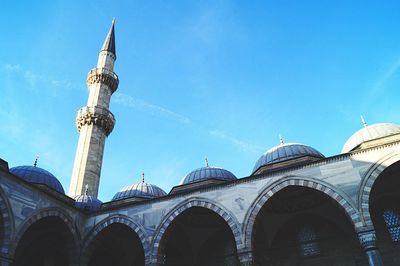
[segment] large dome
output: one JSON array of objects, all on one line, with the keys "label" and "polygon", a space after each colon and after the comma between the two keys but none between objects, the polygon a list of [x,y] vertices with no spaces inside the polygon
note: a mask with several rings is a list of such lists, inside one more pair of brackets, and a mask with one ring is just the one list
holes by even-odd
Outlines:
[{"label": "large dome", "polygon": [[317,158],[325,158],[325,156],[321,153],[315,149],[309,146],[303,144],[297,143],[291,143],[283,144],[283,143],[279,145],[272,148],[268,150],[259,158],[254,167],[252,174],[258,171],[261,167],[274,164],[280,162],[287,161],[293,159],[307,156]]},{"label": "large dome", "polygon": [[118,200],[127,198],[136,197],[150,199],[160,197],[166,195],[167,193],[163,190],[157,186],[152,184],[147,183],[142,180],[141,182],[132,184],[123,188],[118,192],[115,195],[112,200]]},{"label": "large dome", "polygon": [[102,202],[98,199],[95,197],[88,195],[78,195],[73,197],[75,200],[75,207],[86,210],[90,210],[91,211],[100,209]]},{"label": "large dome", "polygon": [[379,124],[368,125],[354,133],[351,137],[347,140],[342,149],[342,153],[346,153],[351,151],[358,147],[361,144],[365,142],[370,140],[377,139],[400,133],[400,126],[395,124],[387,123],[377,123]]},{"label": "large dome", "polygon": [[43,169],[36,166],[18,166],[10,169],[10,172],[15,175],[23,179],[28,182],[35,184],[38,184],[45,185],[59,192],[64,194],[64,190],[61,184],[55,176],[49,172]]},{"label": "large dome", "polygon": [[180,185],[183,185],[197,182],[211,179],[215,179],[225,181],[237,180],[236,176],[229,171],[222,168],[216,167],[204,166],[206,167],[199,168],[191,172],[184,177],[180,183]]}]

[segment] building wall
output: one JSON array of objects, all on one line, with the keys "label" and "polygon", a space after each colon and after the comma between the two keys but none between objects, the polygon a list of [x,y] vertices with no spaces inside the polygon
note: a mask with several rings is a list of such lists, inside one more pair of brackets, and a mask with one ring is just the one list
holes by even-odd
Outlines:
[{"label": "building wall", "polygon": [[[199,189],[189,192],[146,201],[128,203],[124,201],[105,204],[100,211],[92,213],[85,213],[73,207],[73,201],[67,197],[41,188],[37,188],[4,171],[0,171],[0,207],[3,218],[3,236],[1,253],[4,261],[11,261],[19,240],[30,225],[44,217],[51,216],[61,217],[71,230],[76,240],[76,244],[84,250],[95,237],[105,228],[113,223],[123,223],[135,230],[142,242],[145,253],[146,264],[155,264],[159,262],[157,257],[163,233],[179,214],[192,207],[197,206],[212,210],[223,218],[232,230],[240,258],[243,263],[250,259],[252,247],[251,237],[255,219],[262,206],[277,192],[289,186],[302,186],[321,191],[337,202],[339,207],[347,214],[354,226],[355,232],[361,232],[374,229],[369,214],[368,198],[374,181],[385,168],[400,160],[400,142],[382,145],[348,154],[331,157],[325,160],[294,168],[247,178],[225,184]],[[81,258],[85,256],[83,251]]]}]

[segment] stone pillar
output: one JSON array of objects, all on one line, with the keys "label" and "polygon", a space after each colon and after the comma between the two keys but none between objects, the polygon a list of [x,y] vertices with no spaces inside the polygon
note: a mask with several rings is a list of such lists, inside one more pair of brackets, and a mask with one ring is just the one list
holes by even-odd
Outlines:
[{"label": "stone pillar", "polygon": [[367,258],[368,262],[370,266],[383,266],[383,262],[379,251],[376,245],[376,235],[374,230],[368,230],[370,231],[359,232],[358,235],[360,243]]}]

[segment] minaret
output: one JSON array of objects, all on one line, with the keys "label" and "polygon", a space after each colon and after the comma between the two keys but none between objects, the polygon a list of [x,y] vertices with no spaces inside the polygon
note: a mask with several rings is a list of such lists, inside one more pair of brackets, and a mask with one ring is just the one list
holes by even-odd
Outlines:
[{"label": "minaret", "polygon": [[[109,110],[110,100],[112,93],[116,91],[119,81],[118,77],[113,71],[116,58],[115,45],[114,21],[113,19],[111,27],[104,43],[98,57],[97,67],[89,71],[87,78],[87,84],[89,91],[89,95],[87,105],[79,110],[76,117],[76,125],[80,134],[74,163],[69,192],[69,196],[83,195],[86,193],[91,196],[97,197],[98,193],[105,141],[106,137],[112,132],[115,122],[114,116]],[[89,187],[88,192],[86,188]]]}]

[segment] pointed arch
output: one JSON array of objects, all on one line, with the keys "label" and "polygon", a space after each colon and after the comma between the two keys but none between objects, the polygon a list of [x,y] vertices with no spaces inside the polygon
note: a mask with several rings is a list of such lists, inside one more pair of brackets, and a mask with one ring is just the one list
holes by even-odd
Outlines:
[{"label": "pointed arch", "polygon": [[352,222],[356,231],[362,228],[363,224],[359,213],[356,207],[352,203],[351,199],[342,192],[325,182],[306,177],[292,176],[287,176],[272,183],[266,186],[250,207],[247,213],[243,224],[244,240],[244,248],[243,252],[250,250],[252,250],[252,238],[255,220],[259,212],[269,199],[278,192],[287,187],[292,186],[306,187],[323,193],[330,198],[340,206],[348,217]]},{"label": "pointed arch", "polygon": [[396,163],[400,161],[400,153],[393,153],[388,155],[387,155],[382,158],[370,167],[364,176],[360,188],[358,196],[358,208],[365,223],[366,227],[373,227],[373,225],[370,213],[370,208],[369,201],[371,192],[375,182],[385,169]]},{"label": "pointed arch", "polygon": [[156,231],[155,232],[152,243],[152,257],[151,261],[154,265],[158,265],[164,259],[160,257],[160,252],[163,248],[161,241],[167,229],[177,216],[189,209],[193,207],[205,208],[213,212],[222,218],[227,224],[232,232],[236,246],[237,250],[242,247],[242,235],[239,224],[235,216],[228,211],[222,206],[215,202],[208,199],[200,198],[192,198],[181,203],[165,215]]},{"label": "pointed arch", "polygon": [[87,264],[89,260],[89,256],[92,251],[93,245],[91,245],[98,235],[106,228],[111,225],[116,223],[125,225],[134,231],[140,240],[144,251],[145,258],[146,264],[150,257],[150,250],[148,240],[148,236],[146,231],[143,226],[135,221],[129,217],[124,215],[117,214],[106,218],[98,223],[86,236],[84,241],[82,261],[83,265]]}]

